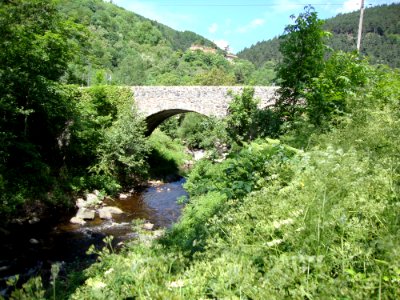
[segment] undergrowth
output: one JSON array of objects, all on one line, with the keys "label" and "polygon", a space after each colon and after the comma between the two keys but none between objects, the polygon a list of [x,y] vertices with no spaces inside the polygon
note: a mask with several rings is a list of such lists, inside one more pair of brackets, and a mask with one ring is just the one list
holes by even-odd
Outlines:
[{"label": "undergrowth", "polygon": [[[400,80],[396,74],[379,77],[374,85],[348,100],[349,112],[337,119],[337,125],[329,131],[311,134],[308,141],[300,140],[298,144],[309,145],[298,151],[275,140],[261,140],[245,145],[241,151],[230,155],[223,163],[200,162],[190,175],[186,185],[191,197],[179,222],[166,232],[164,237],[151,243],[142,243],[135,239],[118,254],[108,250],[101,251],[98,262],[85,271],[86,281],[71,295],[69,299],[400,299],[400,196],[400,141],[397,135],[400,131],[399,102]],[[390,94],[380,80],[391,82]],[[295,136],[284,138],[295,142]]]},{"label": "undergrowth", "polygon": [[90,298],[95,299],[115,298],[166,299],[398,299],[400,295],[400,241],[399,192],[400,142],[397,135],[400,129],[398,101],[399,84],[392,81],[390,94],[380,83],[379,77],[375,85],[349,100],[350,113],[343,116],[329,132],[312,134],[307,143],[307,152],[299,151],[272,140],[257,141],[247,145],[240,151],[219,164],[203,161],[192,171],[186,186],[191,196],[180,221],[160,240],[149,246],[136,245],[126,248],[124,253],[107,255],[86,271],[88,281],[72,295],[72,299]]}]

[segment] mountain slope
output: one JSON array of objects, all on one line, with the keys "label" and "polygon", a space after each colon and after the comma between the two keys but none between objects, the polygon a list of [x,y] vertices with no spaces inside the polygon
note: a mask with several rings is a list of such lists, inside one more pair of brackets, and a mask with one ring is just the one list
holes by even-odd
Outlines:
[{"label": "mountain slope", "polygon": [[[366,8],[364,15],[364,19],[362,45],[361,53],[368,56],[373,64],[383,63],[393,67],[400,67],[400,4],[392,4]],[[323,28],[333,34],[328,43],[334,50],[352,51],[356,49],[356,43],[358,28],[359,16],[359,12],[352,12],[354,13],[341,14],[327,20]],[[278,61],[281,56],[279,52],[279,38],[274,39],[257,43],[257,44],[245,49],[238,54],[239,58],[251,60],[258,68],[267,61]]]},{"label": "mountain slope", "polygon": [[[215,44],[196,33],[188,31],[180,32],[154,21],[149,20],[141,16],[110,3],[99,0],[59,0],[59,9],[67,18],[86,27],[88,32],[88,42],[80,54],[79,60],[70,64],[69,73],[63,78],[66,82],[84,85],[90,85],[98,83],[109,83],[122,85],[165,84],[193,84],[192,77],[196,81],[196,75],[203,75],[214,68],[218,69],[220,74],[229,74],[228,78],[222,78],[221,82],[235,84],[234,66],[229,64],[223,57],[223,53],[208,55],[203,53],[191,54],[188,48],[194,43],[216,48]],[[202,84],[200,79],[196,84]],[[217,79],[213,84],[219,84]]]}]

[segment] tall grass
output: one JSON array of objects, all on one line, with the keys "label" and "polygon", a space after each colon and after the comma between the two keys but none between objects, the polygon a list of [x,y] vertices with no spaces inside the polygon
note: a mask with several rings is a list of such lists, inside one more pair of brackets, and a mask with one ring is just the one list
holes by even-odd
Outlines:
[{"label": "tall grass", "polygon": [[[307,151],[300,151],[271,140],[252,142],[220,164],[200,162],[189,177],[187,185],[191,198],[184,210],[180,221],[168,231],[162,239],[147,244],[133,239],[120,254],[103,251],[98,262],[85,271],[86,282],[70,295],[70,299],[343,299],[400,299],[400,199],[399,195],[400,181],[400,120],[399,107],[400,77],[395,74],[388,76],[380,74],[371,86],[349,99],[350,112],[337,119],[336,128],[324,133],[315,133],[305,141],[304,136],[285,138],[296,144],[308,144]],[[388,91],[382,81],[388,82],[392,91]]]},{"label": "tall grass", "polygon": [[[400,131],[399,102],[400,81],[398,75],[389,77],[382,73],[363,92],[349,99],[350,112],[337,120],[337,126],[327,133],[315,133],[305,141],[304,136],[285,138],[295,144],[308,144],[307,152],[293,150],[289,147],[268,141],[249,144],[238,154],[217,165],[207,162],[200,163],[190,175],[187,185],[192,197],[180,220],[160,242],[155,242],[152,246],[136,245],[126,249],[124,254],[107,256],[87,271],[88,282],[74,293],[73,299],[91,298],[98,299],[132,297],[142,299],[394,299],[400,298],[400,195],[400,141],[397,135]],[[100,295],[92,283],[94,279],[103,282]],[[389,81],[390,93],[381,80]],[[108,268],[114,268],[115,272],[107,273]]]}]

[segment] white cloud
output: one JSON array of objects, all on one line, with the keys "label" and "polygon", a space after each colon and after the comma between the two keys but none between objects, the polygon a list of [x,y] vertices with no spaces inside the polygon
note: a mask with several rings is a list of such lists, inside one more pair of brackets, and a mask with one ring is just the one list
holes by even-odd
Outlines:
[{"label": "white cloud", "polygon": [[245,33],[251,30],[263,25],[265,22],[265,20],[263,19],[258,18],[253,20],[250,23],[241,27],[237,28],[237,31],[241,33]]},{"label": "white cloud", "polygon": [[208,30],[210,33],[214,33],[217,32],[218,28],[218,24],[217,23],[213,23],[208,29]]},{"label": "white cloud", "polygon": [[252,27],[257,27],[262,25],[266,22],[265,21],[264,19],[255,19],[250,23]]},{"label": "white cloud", "polygon": [[224,40],[215,40],[213,41],[219,48],[224,49],[228,46],[229,46],[229,45],[228,41]]},{"label": "white cloud", "polygon": [[338,13],[343,13],[352,12],[360,9],[360,1],[358,0],[349,0],[345,2],[342,7],[337,10]]}]

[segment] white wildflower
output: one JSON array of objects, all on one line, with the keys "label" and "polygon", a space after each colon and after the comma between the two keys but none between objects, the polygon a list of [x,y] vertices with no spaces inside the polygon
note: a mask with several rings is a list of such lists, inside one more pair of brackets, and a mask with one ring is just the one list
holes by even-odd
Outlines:
[{"label": "white wildflower", "polygon": [[112,268],[108,269],[104,274],[104,275],[108,275],[113,272],[114,272],[114,269]]},{"label": "white wildflower", "polygon": [[86,284],[94,289],[101,289],[107,286],[106,285],[104,282],[103,282],[97,279],[89,278],[86,282]]},{"label": "white wildflower", "polygon": [[184,286],[184,281],[180,279],[179,280],[171,282],[168,284],[168,288],[180,288]]},{"label": "white wildflower", "polygon": [[279,229],[281,226],[285,225],[289,225],[294,223],[294,220],[290,218],[285,220],[275,221],[274,220],[273,225],[275,229]]},{"label": "white wildflower", "polygon": [[270,247],[278,245],[282,243],[284,241],[281,239],[277,239],[273,240],[269,242],[266,243],[267,246]]}]

